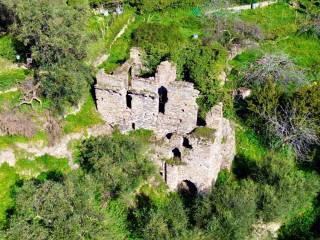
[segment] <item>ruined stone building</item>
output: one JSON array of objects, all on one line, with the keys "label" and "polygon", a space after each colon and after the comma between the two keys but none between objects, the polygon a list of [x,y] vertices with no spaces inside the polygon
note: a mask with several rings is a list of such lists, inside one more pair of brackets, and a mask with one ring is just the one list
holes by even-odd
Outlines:
[{"label": "ruined stone building", "polygon": [[154,144],[154,153],[152,158],[160,166],[160,172],[170,189],[175,190],[181,187],[192,188],[200,192],[206,191],[216,179],[220,169],[230,165],[235,153],[235,142],[234,131],[229,121],[222,117],[222,104],[215,106],[208,115],[206,121],[206,127],[197,126],[198,107],[196,101],[199,93],[191,83],[176,80],[176,68],[174,64],[168,61],[162,62],[158,67],[154,77],[144,78],[138,76],[143,68],[139,49],[133,48],[130,55],[130,59],[120,67],[113,74],[107,74],[101,69],[97,75],[97,83],[95,87],[97,106],[98,110],[108,124],[117,125],[122,132],[143,128],[153,130],[159,140],[158,144]]}]

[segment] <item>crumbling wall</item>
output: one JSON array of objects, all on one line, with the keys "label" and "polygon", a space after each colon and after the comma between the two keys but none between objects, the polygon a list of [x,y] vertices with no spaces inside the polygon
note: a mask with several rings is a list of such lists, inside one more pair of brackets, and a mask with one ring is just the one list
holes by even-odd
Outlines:
[{"label": "crumbling wall", "polygon": [[[212,137],[202,138],[196,136],[192,133],[182,135],[178,134],[169,135],[169,138],[167,137],[159,144],[154,147],[155,151],[154,159],[161,159],[162,161],[160,165],[159,164],[164,179],[171,190],[178,190],[179,185],[184,181],[188,181],[194,184],[200,194],[208,191],[216,180],[221,169],[230,168],[233,159],[235,155],[235,134],[234,129],[229,120],[223,118],[222,113],[222,104],[218,104],[209,112],[207,120],[212,120],[216,125],[208,125],[216,131],[212,131]],[[181,153],[181,162],[171,163],[170,159],[174,158],[173,149],[178,149]]]},{"label": "crumbling wall", "polygon": [[160,172],[171,190],[176,190],[182,185],[193,184],[195,189],[201,193],[208,190],[216,179],[220,170],[224,168],[230,168],[235,152],[235,138],[234,130],[230,122],[223,118],[223,107],[222,102],[213,107],[206,117],[206,127],[209,133],[204,137],[193,133],[197,126],[198,106],[196,102],[199,93],[191,83],[176,80],[176,68],[174,64],[168,61],[162,62],[158,67],[154,77],[142,78],[139,75],[143,68],[139,50],[134,47],[131,51],[131,56],[129,60],[112,74],[107,74],[102,70],[97,74],[96,94],[97,106],[99,111],[107,123],[118,126],[122,132],[141,128],[153,130],[157,137],[158,141],[154,146],[153,160],[160,168]]},{"label": "crumbling wall", "polygon": [[193,84],[176,80],[176,68],[173,63],[166,61],[161,63],[158,67],[155,77],[146,78],[142,78],[136,75],[142,68],[140,56],[136,49],[131,50],[131,59],[119,68],[112,74],[107,74],[102,70],[97,74],[96,97],[98,110],[102,115],[105,121],[110,124],[119,126],[121,130],[126,131],[132,130],[138,128],[144,128],[153,130],[159,137],[171,132],[187,133],[193,130],[197,120],[198,107],[196,102],[199,92],[193,88]]}]

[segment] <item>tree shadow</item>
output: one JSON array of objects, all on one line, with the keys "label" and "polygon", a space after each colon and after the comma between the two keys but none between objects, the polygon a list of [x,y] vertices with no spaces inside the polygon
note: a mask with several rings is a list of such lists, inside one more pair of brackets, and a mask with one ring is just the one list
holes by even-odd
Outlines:
[{"label": "tree shadow", "polygon": [[255,173],[256,173],[260,170],[259,169],[255,161],[251,160],[240,154],[236,156],[233,162],[232,169],[233,173],[235,174],[238,179],[245,179],[249,177],[254,177]]}]

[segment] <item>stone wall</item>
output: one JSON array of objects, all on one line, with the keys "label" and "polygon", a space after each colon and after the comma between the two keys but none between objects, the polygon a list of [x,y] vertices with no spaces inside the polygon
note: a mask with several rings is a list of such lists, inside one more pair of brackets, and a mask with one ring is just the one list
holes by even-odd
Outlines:
[{"label": "stone wall", "polygon": [[137,75],[142,66],[136,49],[131,50],[131,59],[119,68],[112,74],[107,74],[101,69],[97,75],[96,96],[98,110],[102,115],[105,121],[113,125],[118,125],[122,131],[128,131],[137,128],[145,128],[153,130],[159,137],[172,132],[187,133],[193,130],[197,120],[198,107],[196,102],[199,92],[193,88],[193,84],[176,80],[176,68],[173,63],[166,61],[161,63],[158,68],[155,77],[147,78],[141,78]]},{"label": "stone wall", "polygon": [[[156,143],[154,147],[155,151],[154,158],[153,160],[158,163],[163,177],[171,190],[178,190],[180,184],[185,181],[188,181],[194,184],[200,194],[207,192],[215,181],[221,169],[229,169],[235,154],[235,135],[233,127],[229,120],[222,118],[222,105],[220,104],[215,106],[209,114],[215,113],[214,117],[219,123],[212,128],[207,128],[208,130],[212,130],[212,136],[207,136],[204,138],[197,136],[193,132],[183,135],[175,133],[164,138],[160,143]],[[180,163],[171,164],[171,159],[178,156],[175,156],[174,150],[180,152]],[[216,110],[221,108],[221,112]],[[220,120],[218,116],[221,116]]]},{"label": "stone wall", "polygon": [[234,130],[230,122],[223,118],[222,104],[216,105],[206,116],[206,128],[210,134],[203,137],[196,134],[198,110],[196,102],[199,93],[191,83],[176,80],[176,68],[174,64],[168,61],[162,62],[158,67],[154,77],[146,78],[140,78],[139,74],[143,68],[139,50],[135,47],[131,52],[131,58],[112,74],[107,74],[102,70],[97,74],[96,94],[97,108],[107,123],[119,127],[122,132],[143,128],[153,130],[158,140],[154,143],[152,159],[158,166],[161,174],[171,190],[177,190],[181,184],[192,184],[199,193],[206,192],[217,178],[219,171],[223,168],[230,168],[235,152],[235,137]]}]

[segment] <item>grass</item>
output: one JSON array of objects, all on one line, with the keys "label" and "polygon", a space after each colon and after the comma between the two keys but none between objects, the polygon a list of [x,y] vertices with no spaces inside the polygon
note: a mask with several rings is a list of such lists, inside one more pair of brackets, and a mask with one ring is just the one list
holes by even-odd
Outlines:
[{"label": "grass", "polygon": [[236,132],[236,137],[237,155],[244,157],[246,159],[248,159],[256,161],[262,161],[264,157],[265,157],[267,153],[267,149],[262,145],[254,131],[250,129],[246,129],[237,127]]},{"label": "grass", "polygon": [[154,13],[154,14],[147,16],[143,16],[145,22],[151,22],[158,23],[166,25],[173,25],[178,26],[180,31],[182,35],[185,39],[191,39],[192,35],[194,34],[203,35],[201,18],[194,15],[192,11],[192,9],[186,8],[182,8],[180,9],[170,9],[166,11]]},{"label": "grass", "polygon": [[275,42],[268,42],[262,45],[262,49],[267,52],[281,51],[289,55],[289,56],[299,67],[303,68],[309,78],[313,81],[318,80],[319,82],[320,76],[320,54],[316,54],[320,52],[320,40],[312,37],[307,37],[303,36],[293,35]]},{"label": "grass", "polygon": [[124,35],[116,41],[110,50],[109,54],[110,54],[109,58],[106,62],[101,65],[105,70],[107,72],[111,72],[116,69],[119,65],[127,60],[129,56],[129,52],[132,45],[132,41],[131,37],[133,32],[141,25],[148,23],[159,23],[165,25],[173,25],[178,26],[180,32],[185,42],[191,40],[191,36],[194,34],[202,35],[201,19],[193,14],[191,9],[170,9],[166,11],[153,13],[140,16],[137,16],[135,23],[128,27]]},{"label": "grass", "polygon": [[246,21],[257,25],[261,28],[267,38],[260,42],[260,49],[250,49],[239,55],[232,63],[233,67],[237,69],[245,69],[252,63],[259,58],[265,53],[277,53],[282,52],[288,55],[292,59],[294,63],[305,71],[306,75],[310,81],[316,81],[320,79],[320,54],[316,54],[320,52],[320,40],[313,37],[301,36],[297,33],[301,26],[307,21],[305,16],[291,8],[287,4],[281,3],[266,8],[246,11],[240,14],[241,18]]},{"label": "grass", "polygon": [[40,131],[37,133],[31,138],[26,137],[17,135],[4,136],[0,136],[0,150],[3,149],[10,148],[8,147],[12,147],[14,148],[15,143],[22,143],[35,142],[42,141],[45,143],[46,143],[47,135],[45,132],[41,131]]},{"label": "grass", "polygon": [[65,173],[69,171],[70,169],[68,164],[68,160],[64,158],[57,158],[49,155],[45,155],[32,160],[26,159],[22,159],[17,161],[15,167],[15,171],[22,177],[26,178],[37,177],[40,173],[47,172],[60,172]]},{"label": "grass", "polygon": [[118,66],[124,62],[129,58],[129,54],[131,45],[131,35],[133,31],[134,27],[132,24],[126,31],[125,34],[116,41],[111,48],[109,54],[110,54],[108,60],[103,63],[100,67],[105,69],[106,72],[109,73],[115,70]]},{"label": "grass", "polygon": [[253,10],[243,11],[240,15],[241,19],[247,22],[258,25],[261,29],[264,34],[266,39],[275,39],[279,37],[284,37],[296,33],[301,25],[305,20],[304,16],[288,6],[288,4],[282,3],[278,3],[280,4],[275,4],[265,8],[261,8]]},{"label": "grass", "polygon": [[1,68],[0,71],[0,91],[4,91],[16,86],[19,83],[25,79],[28,73],[26,70],[22,69],[15,69],[4,71],[3,72]]},{"label": "grass", "polygon": [[215,140],[215,130],[207,127],[200,127],[196,128],[192,133],[192,137],[193,136],[197,138],[208,140],[212,142],[216,141]]},{"label": "grass", "polygon": [[112,42],[119,32],[120,32],[124,25],[126,25],[129,19],[133,17],[134,13],[132,10],[126,9],[124,14],[114,17],[109,16],[107,17],[97,16],[93,16],[90,18],[88,30],[88,34],[95,36],[95,39],[89,44],[87,52],[88,55],[86,61],[90,64],[92,64],[98,56],[108,51]]},{"label": "grass", "polygon": [[80,112],[76,114],[67,116],[65,119],[64,127],[63,130],[65,134],[68,134],[74,132],[78,132],[84,129],[103,123],[103,121],[101,118],[100,114],[97,112],[95,104],[93,99],[91,95],[89,95],[86,101],[81,108]]}]

